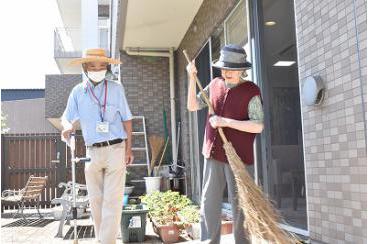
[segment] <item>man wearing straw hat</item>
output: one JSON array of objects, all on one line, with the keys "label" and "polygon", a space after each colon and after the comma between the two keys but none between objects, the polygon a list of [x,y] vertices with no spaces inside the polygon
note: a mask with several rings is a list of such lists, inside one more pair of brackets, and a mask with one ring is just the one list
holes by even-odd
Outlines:
[{"label": "man wearing straw hat", "polygon": [[64,128],[61,136],[66,140],[70,137],[70,133],[76,130],[76,122],[79,121],[87,150],[87,154],[92,160],[85,164],[85,175],[88,193],[95,230],[96,239],[103,244],[113,244],[116,240],[121,217],[125,180],[126,165],[132,163],[133,157],[131,148],[132,122],[132,117],[122,85],[107,79],[107,73],[111,71],[111,64],[120,64],[119,60],[107,57],[103,49],[87,49],[82,58],[74,59],[70,64],[81,65],[87,79],[74,87],[70,94],[67,105],[62,117],[62,124]]},{"label": "man wearing straw hat", "polygon": [[[210,83],[204,90],[209,98],[214,110],[215,115],[207,117],[205,132],[205,137],[202,151],[204,159],[203,185],[201,203],[201,241],[205,241],[211,243],[219,243],[221,230],[221,206],[223,198],[223,194],[226,184],[228,189],[228,194],[232,207],[234,240],[236,244],[250,243],[243,228],[244,215],[238,205],[238,200],[235,180],[234,175],[228,163],[221,139],[216,128],[222,127],[226,136],[231,143],[242,160],[248,166],[253,164],[253,144],[255,136],[263,130],[263,113],[260,89],[253,82],[247,81],[242,77],[246,70],[251,68],[251,64],[246,59],[247,55],[244,49],[237,45],[230,44],[223,47],[221,51],[219,60],[211,65],[213,67],[221,69],[221,77],[213,79]],[[190,77],[188,92],[188,101],[187,106],[189,111],[196,111],[207,106],[200,93],[196,95],[196,86],[195,77],[197,72],[194,61],[186,67]]]}]

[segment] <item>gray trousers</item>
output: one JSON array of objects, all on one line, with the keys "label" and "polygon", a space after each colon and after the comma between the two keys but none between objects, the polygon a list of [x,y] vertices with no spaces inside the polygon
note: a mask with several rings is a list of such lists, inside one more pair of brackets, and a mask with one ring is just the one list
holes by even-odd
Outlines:
[{"label": "gray trousers", "polygon": [[208,159],[204,158],[204,167],[203,182],[200,215],[201,237],[201,241],[206,241],[206,243],[216,244],[220,243],[221,229],[221,207],[223,199],[223,195],[226,184],[228,188],[228,196],[232,207],[234,240],[236,244],[244,244],[251,243],[247,238],[243,227],[244,215],[238,205],[235,179],[230,167],[230,165],[213,159]]}]

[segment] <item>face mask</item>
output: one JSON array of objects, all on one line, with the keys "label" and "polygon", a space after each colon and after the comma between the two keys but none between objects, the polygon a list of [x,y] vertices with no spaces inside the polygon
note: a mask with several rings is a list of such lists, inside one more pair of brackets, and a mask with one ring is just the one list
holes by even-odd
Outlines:
[{"label": "face mask", "polygon": [[105,79],[106,74],[107,70],[102,70],[100,71],[88,71],[88,76],[91,80],[95,82],[99,82],[103,80],[104,79]]}]

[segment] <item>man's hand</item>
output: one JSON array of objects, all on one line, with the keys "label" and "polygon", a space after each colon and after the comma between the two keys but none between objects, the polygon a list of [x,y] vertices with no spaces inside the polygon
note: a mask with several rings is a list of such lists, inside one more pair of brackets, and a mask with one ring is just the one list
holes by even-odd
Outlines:
[{"label": "man's hand", "polygon": [[127,148],[126,152],[125,153],[125,159],[124,163],[127,165],[128,165],[132,164],[134,160],[134,156],[133,155],[132,150],[131,148]]},{"label": "man's hand", "polygon": [[62,140],[67,141],[69,140],[70,136],[71,133],[75,131],[74,130],[73,128],[66,128],[68,129],[64,129],[61,133]]},{"label": "man's hand", "polygon": [[214,128],[222,127],[226,127],[227,125],[227,124],[224,118],[219,116],[214,115],[210,117],[209,120],[210,125]]}]

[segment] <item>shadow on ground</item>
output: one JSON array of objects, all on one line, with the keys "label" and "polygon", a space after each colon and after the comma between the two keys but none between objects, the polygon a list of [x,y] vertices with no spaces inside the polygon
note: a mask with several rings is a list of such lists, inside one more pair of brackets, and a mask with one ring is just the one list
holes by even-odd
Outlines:
[{"label": "shadow on ground", "polygon": [[2,226],[2,228],[7,227],[41,227],[41,228],[55,221],[52,219],[29,219],[25,220],[23,219],[18,219],[18,220]]}]

